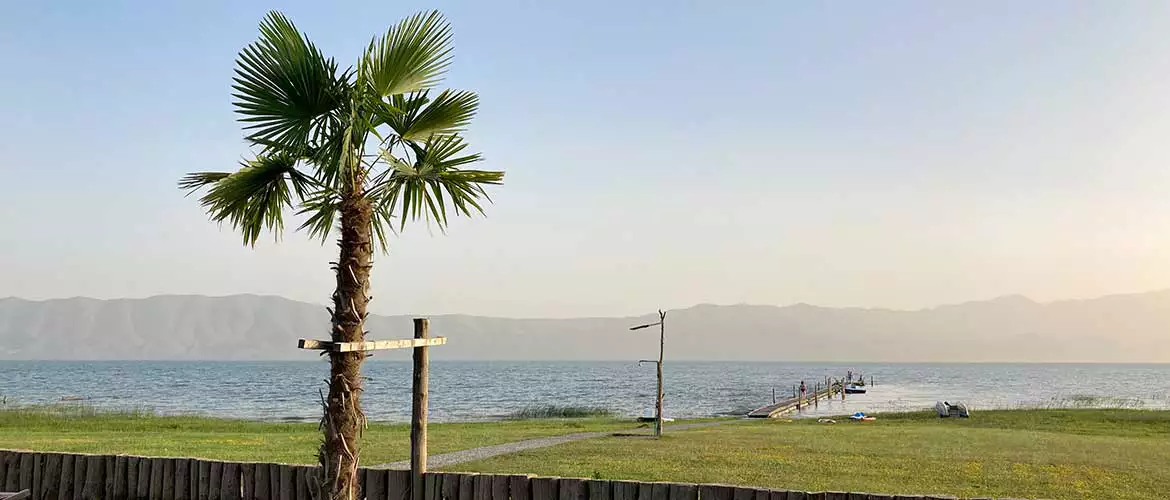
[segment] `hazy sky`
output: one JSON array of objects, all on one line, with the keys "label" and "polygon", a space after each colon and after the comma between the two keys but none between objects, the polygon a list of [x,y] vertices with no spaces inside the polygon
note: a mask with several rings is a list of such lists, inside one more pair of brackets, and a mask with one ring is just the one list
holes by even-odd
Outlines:
[{"label": "hazy sky", "polygon": [[462,313],[535,316],[627,314],[704,302],[918,307],[1019,293],[1044,301],[1170,287],[1170,1],[660,2],[187,2],[6,2],[0,19],[3,113],[0,129],[0,297],[134,297],[165,293],[267,293],[323,303],[332,291],[333,244],[323,247],[294,232],[249,250],[229,228],[210,223],[194,198],[184,198],[174,183],[184,171],[231,169],[247,150],[230,104],[229,87],[236,51],[256,37],[256,25],[269,7],[282,10],[342,63],[354,61],[370,37],[417,9],[440,7],[454,24],[457,52],[448,86],[480,91],[483,108],[468,137],[488,160],[480,166],[509,172],[486,218],[456,222],[445,237],[415,225],[375,264],[372,310],[379,313]]}]

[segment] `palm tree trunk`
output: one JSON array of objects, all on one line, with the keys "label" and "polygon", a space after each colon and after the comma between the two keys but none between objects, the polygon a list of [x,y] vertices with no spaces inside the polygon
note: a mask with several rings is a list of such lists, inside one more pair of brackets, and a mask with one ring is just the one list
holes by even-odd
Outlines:
[{"label": "palm tree trunk", "polygon": [[[365,417],[360,405],[362,386],[360,367],[366,355],[362,352],[330,352],[331,365],[328,397],[325,402],[325,411],[322,422],[324,441],[319,452],[319,459],[323,468],[322,499],[337,500],[355,500],[360,498],[357,478],[360,434],[365,425]],[[369,201],[358,196],[352,196],[340,203],[341,227],[340,253],[336,270],[336,289],[332,313],[332,340],[342,342],[358,342],[364,340],[363,326],[369,298],[368,289],[372,250],[371,231],[371,207]]]}]

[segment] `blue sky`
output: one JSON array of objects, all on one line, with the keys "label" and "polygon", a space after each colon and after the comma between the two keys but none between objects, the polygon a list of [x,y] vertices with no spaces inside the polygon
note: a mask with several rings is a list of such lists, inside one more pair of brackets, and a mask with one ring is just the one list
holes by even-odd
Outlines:
[{"label": "blue sky", "polygon": [[0,54],[7,66],[0,83],[6,119],[0,125],[0,297],[133,297],[164,293],[269,293],[320,302],[332,291],[327,263],[333,250],[294,234],[247,250],[228,229],[215,227],[173,184],[184,171],[229,169],[247,152],[229,100],[235,53],[256,36],[256,25],[268,9],[280,9],[341,63],[353,62],[370,38],[416,10],[440,8],[455,27],[456,58],[446,85],[479,91],[483,107],[468,136],[491,168],[509,172],[485,219],[460,221],[445,236],[414,226],[376,264],[372,309],[384,313],[466,313],[535,316],[626,314],[704,302],[792,303],[908,308],[1020,293],[1045,301],[1169,287],[1170,87],[1170,4],[1163,2],[693,2],[69,2],[14,2],[0,21]]}]

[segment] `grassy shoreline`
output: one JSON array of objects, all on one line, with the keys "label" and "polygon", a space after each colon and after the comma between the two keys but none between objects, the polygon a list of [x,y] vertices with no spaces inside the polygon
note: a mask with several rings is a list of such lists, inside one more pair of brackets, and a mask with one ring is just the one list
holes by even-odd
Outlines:
[{"label": "grassy shoreline", "polygon": [[[1100,498],[1139,499],[1163,498],[1162,488],[1170,482],[1170,411],[1113,409],[982,410],[969,419],[939,419],[929,412],[880,414],[875,422],[857,423],[837,418],[838,424],[822,424],[813,419],[779,420],[743,420],[720,426],[667,432],[663,440],[603,437],[450,466],[443,470],[664,481],[725,483],[801,490],[868,491],[896,494],[946,494],[970,497]],[[0,448],[46,451],[193,457],[227,460],[313,464],[320,437],[315,424],[266,422],[128,413],[55,414],[35,411],[0,410]],[[488,422],[446,423],[430,425],[430,447],[433,454],[536,438],[591,431],[625,431],[642,425],[625,418],[586,418],[510,419]],[[368,465],[404,460],[409,454],[408,424],[371,424],[365,435],[361,462]]]},{"label": "grassy shoreline", "polygon": [[[314,464],[321,437],[317,423],[278,421],[261,421],[194,416],[162,416],[142,410],[108,411],[81,405],[53,405],[49,406],[0,409],[0,448],[44,451],[217,459],[222,460]],[[585,432],[612,432],[650,427],[631,418],[604,416],[600,410],[557,409],[541,408],[521,415],[496,420],[452,423],[433,423],[429,425],[429,448],[432,455],[524,440]],[[409,459],[409,423],[370,423],[364,433],[361,460],[364,466]],[[571,418],[559,416],[579,414],[589,416]]]},{"label": "grassy shoreline", "polygon": [[1170,483],[1170,411],[1109,409],[1072,409],[1068,410],[1008,410],[976,412],[971,419],[940,419],[929,412],[878,415],[878,421],[861,423],[838,419],[836,424],[822,424],[810,419],[756,421],[670,433],[662,441],[608,437],[450,466],[450,471],[539,474],[649,481],[712,482],[811,491],[865,491],[906,495],[939,494],[956,496],[1067,499],[1165,499],[1165,485]]}]

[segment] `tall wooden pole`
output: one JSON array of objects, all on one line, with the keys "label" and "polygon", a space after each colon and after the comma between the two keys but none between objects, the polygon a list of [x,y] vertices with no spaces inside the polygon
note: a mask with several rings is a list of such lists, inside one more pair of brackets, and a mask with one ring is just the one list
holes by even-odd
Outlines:
[{"label": "tall wooden pole", "polygon": [[[411,500],[424,500],[424,486],[423,475],[426,471],[427,463],[427,426],[429,362],[428,347],[424,346],[414,347],[413,356],[412,413],[411,432]],[[419,339],[429,338],[429,320],[424,318],[415,318],[414,323],[414,338]]]},{"label": "tall wooden pole", "polygon": [[660,320],[659,324],[660,328],[660,351],[657,366],[657,395],[656,402],[655,437],[661,437],[663,428],[663,400],[664,396],[663,383],[664,336],[666,312],[659,310]]}]

